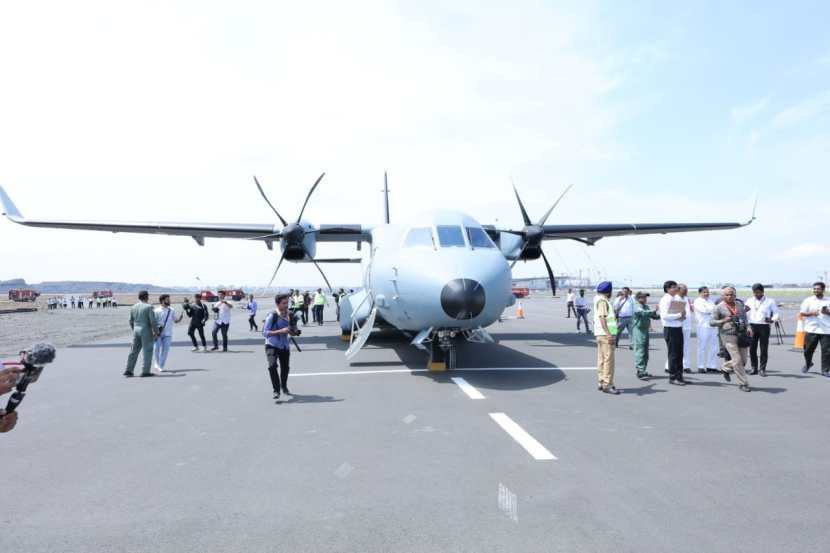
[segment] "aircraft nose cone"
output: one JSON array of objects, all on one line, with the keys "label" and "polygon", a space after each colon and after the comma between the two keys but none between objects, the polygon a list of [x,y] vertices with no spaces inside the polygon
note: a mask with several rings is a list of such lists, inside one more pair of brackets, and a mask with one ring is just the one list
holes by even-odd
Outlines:
[{"label": "aircraft nose cone", "polygon": [[446,314],[450,317],[459,320],[472,319],[479,315],[484,309],[486,299],[484,287],[477,281],[470,279],[454,279],[444,286],[441,293],[441,305]]}]

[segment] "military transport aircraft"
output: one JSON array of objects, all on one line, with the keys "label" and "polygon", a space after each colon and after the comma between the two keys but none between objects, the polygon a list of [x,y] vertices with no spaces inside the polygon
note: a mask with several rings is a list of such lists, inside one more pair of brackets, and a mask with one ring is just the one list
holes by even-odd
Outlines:
[{"label": "military transport aircraft", "polygon": [[[379,225],[345,224],[314,225],[302,217],[308,202],[325,172],[313,184],[297,217],[289,222],[273,207],[255,176],[253,181],[280,223],[240,223],[232,224],[206,223],[114,222],[25,219],[1,186],[0,193],[5,215],[15,223],[35,227],[190,236],[202,247],[206,238],[232,238],[262,241],[272,251],[274,242],[279,241],[281,253],[269,286],[273,281],[283,261],[313,263],[331,289],[319,263],[363,263],[363,288],[341,300],[341,326],[343,337],[351,342],[345,356],[350,360],[362,348],[376,324],[391,325],[412,338],[412,345],[429,350],[429,367],[436,370],[455,368],[456,363],[456,341],[463,338],[473,342],[493,341],[485,328],[498,320],[505,309],[515,301],[511,289],[511,268],[520,260],[543,259],[555,294],[556,285],[552,269],[541,247],[544,240],[574,240],[591,246],[604,237],[640,234],[661,234],[694,231],[733,229],[749,225],[755,217],[746,222],[618,224],[545,224],[567,189],[536,223],[530,217],[514,185],[514,191],[524,223],[522,228],[501,228],[482,224],[461,211],[442,209],[419,214],[406,223],[390,223],[388,189],[384,175],[384,223]],[[317,242],[354,242],[359,250],[364,242],[371,248],[367,259],[355,258],[320,259],[315,256]]]}]

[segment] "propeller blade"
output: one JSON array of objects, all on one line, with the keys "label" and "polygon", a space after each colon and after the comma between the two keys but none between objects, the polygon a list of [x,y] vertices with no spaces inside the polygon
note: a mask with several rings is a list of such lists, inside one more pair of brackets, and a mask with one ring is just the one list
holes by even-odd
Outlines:
[{"label": "propeller blade", "polygon": [[549,277],[551,284],[552,289],[552,293],[555,297],[556,293],[556,284],[554,274],[543,250],[542,252],[542,258],[545,264]]},{"label": "propeller blade", "polygon": [[282,263],[285,258],[285,250],[283,250],[276,268],[267,286],[266,285],[266,289],[271,287],[272,284]]},{"label": "propeller blade", "polygon": [[254,180],[257,187],[260,193],[265,201],[277,216],[281,222],[283,226],[286,226],[287,224],[286,220],[281,216],[271,203],[264,192],[256,176],[253,176]]},{"label": "propeller blade", "polygon": [[323,271],[317,262],[312,258],[311,261],[318,270],[326,283],[328,287],[330,293],[334,293],[332,287]]},{"label": "propeller blade", "polygon": [[272,234],[253,237],[245,238],[245,240],[263,240],[271,238],[281,238],[282,235],[280,231],[280,233],[276,233]]},{"label": "propeller blade", "polygon": [[514,192],[516,196],[523,218],[524,224],[527,226],[533,225],[532,224],[531,220],[524,206],[514,183],[512,183],[513,185]]},{"label": "propeller blade", "polygon": [[308,202],[310,198],[317,186],[324,176],[325,172],[320,175],[311,188],[308,193],[304,203],[298,217],[296,222],[299,223],[301,219]]},{"label": "propeller blade", "polygon": [[536,225],[540,226],[544,225],[549,216],[568,191],[572,188],[572,184],[565,189],[556,201],[540,220]]}]

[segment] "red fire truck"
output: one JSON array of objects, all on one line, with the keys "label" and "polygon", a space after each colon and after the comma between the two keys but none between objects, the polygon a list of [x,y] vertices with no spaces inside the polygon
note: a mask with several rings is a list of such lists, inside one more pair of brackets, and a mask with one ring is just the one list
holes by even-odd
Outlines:
[{"label": "red fire truck", "polygon": [[242,300],[245,296],[244,290],[239,289],[226,289],[222,290],[219,290],[219,292],[223,292],[226,294],[226,298],[234,301],[238,301]]},{"label": "red fire truck", "polygon": [[212,291],[208,290],[204,290],[200,292],[201,296],[201,300],[205,302],[213,302],[218,301],[218,295]]},{"label": "red fire truck", "polygon": [[32,302],[36,301],[40,294],[40,293],[32,289],[11,289],[8,293],[9,300],[17,302]]}]

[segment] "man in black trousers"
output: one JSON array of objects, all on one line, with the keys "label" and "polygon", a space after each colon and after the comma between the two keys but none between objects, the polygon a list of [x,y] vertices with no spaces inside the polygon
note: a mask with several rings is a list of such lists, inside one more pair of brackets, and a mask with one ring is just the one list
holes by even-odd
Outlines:
[{"label": "man in black trousers", "polygon": [[289,338],[295,334],[296,324],[296,317],[288,311],[289,298],[288,294],[280,294],[275,297],[276,309],[267,316],[263,330],[263,334],[265,338],[265,351],[269,374],[272,386],[274,400],[279,399],[281,392],[287,395],[291,395],[287,386],[287,380],[289,372],[289,361],[290,357]]},{"label": "man in black trousers", "polygon": [[677,301],[675,297],[677,290],[677,283],[671,279],[664,283],[664,294],[659,303],[659,312],[663,327],[664,338],[667,345],[668,361],[668,370],[670,377],[669,383],[682,386],[688,383],[683,378],[683,349],[684,345],[683,326],[683,321],[686,317],[685,312],[685,302]]}]

